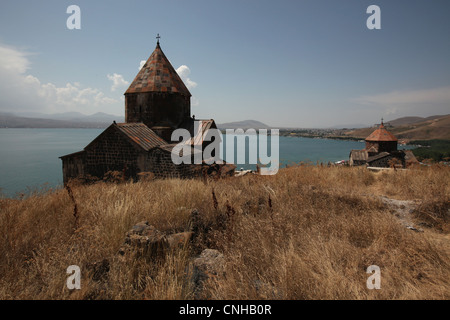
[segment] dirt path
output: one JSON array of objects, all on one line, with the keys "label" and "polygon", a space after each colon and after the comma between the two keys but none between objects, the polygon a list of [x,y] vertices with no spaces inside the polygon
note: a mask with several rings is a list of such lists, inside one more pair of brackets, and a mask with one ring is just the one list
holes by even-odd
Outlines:
[{"label": "dirt path", "polygon": [[388,206],[390,212],[399,218],[400,222],[407,228],[419,232],[423,232],[423,230],[419,228],[414,226],[412,216],[413,212],[419,204],[415,201],[411,200],[398,200],[389,198],[385,196],[380,196],[380,198],[384,204]]}]

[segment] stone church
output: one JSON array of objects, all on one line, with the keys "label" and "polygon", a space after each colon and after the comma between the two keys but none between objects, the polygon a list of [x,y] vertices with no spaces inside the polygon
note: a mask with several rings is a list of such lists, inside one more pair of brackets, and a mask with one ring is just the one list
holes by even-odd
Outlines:
[{"label": "stone church", "polygon": [[386,129],[382,119],[380,126],[365,139],[365,149],[361,150],[351,150],[349,157],[349,166],[356,166],[365,165],[369,167],[389,167],[393,166],[405,168],[410,164],[418,161],[417,160],[411,150],[398,150],[398,139],[390,132]]},{"label": "stone church", "polygon": [[[125,93],[125,123],[113,123],[81,151],[60,157],[62,160],[64,185],[72,178],[92,177],[103,178],[106,173],[117,171],[122,173],[127,178],[138,179],[140,173],[150,172],[157,178],[165,178],[169,177],[186,178],[194,177],[205,173],[199,167],[205,168],[205,165],[191,164],[174,164],[171,157],[172,150],[178,142],[171,142],[171,135],[174,130],[180,128],[188,130],[192,138],[190,144],[198,143],[205,147],[207,143],[202,141],[209,129],[217,129],[214,119],[198,120],[191,116],[191,107],[190,102],[191,94],[163,52],[158,39],[156,47]],[[214,164],[207,167],[208,172],[220,170],[223,165]],[[194,128],[199,128],[198,133],[194,134]]]}]

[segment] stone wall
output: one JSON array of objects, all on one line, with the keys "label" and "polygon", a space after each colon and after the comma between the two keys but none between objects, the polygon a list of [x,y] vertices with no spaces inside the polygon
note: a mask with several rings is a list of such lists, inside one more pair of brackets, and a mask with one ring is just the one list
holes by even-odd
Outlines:
[{"label": "stone wall", "polygon": [[390,167],[389,162],[393,157],[391,156],[387,156],[376,160],[374,160],[367,164],[371,167]]},{"label": "stone wall", "polygon": [[361,166],[366,164],[366,160],[353,160],[350,156],[349,165],[352,166]]},{"label": "stone wall", "polygon": [[209,175],[218,171],[219,165],[207,167],[203,165],[191,164],[174,164],[171,157],[171,152],[157,147],[146,152],[137,148],[118,131],[113,129],[107,129],[102,135],[85,148],[85,151],[63,157],[63,169],[64,183],[73,178],[85,178],[88,176],[103,178],[108,171],[116,171],[123,172],[125,179],[133,178],[134,180],[138,180],[138,173],[151,172],[155,178],[190,178],[201,177],[204,173]]},{"label": "stone wall", "polygon": [[85,161],[85,152],[79,152],[74,154],[63,157],[61,157],[62,161],[63,169],[63,183],[66,184],[70,179],[83,176],[85,175],[85,169],[84,165]]},{"label": "stone wall", "polygon": [[171,158],[171,152],[157,148],[155,148],[148,153],[146,164],[146,171],[152,172],[155,176],[155,178],[190,178],[202,176],[201,165],[187,164],[180,164],[178,165],[174,164]]},{"label": "stone wall", "polygon": [[387,152],[396,151],[397,149],[397,141],[366,141],[366,150],[368,150],[373,147],[375,148],[376,152],[376,153]]},{"label": "stone wall", "polygon": [[125,112],[126,122],[142,122],[149,127],[160,126],[166,126],[177,127],[181,122],[190,117],[190,97],[187,97],[179,93],[159,93],[146,92],[144,93],[129,93],[125,95]]},{"label": "stone wall", "polygon": [[108,171],[120,171],[125,173],[125,177],[135,177],[140,170],[138,164],[139,155],[144,151],[139,152],[137,148],[132,145],[119,131],[112,128],[110,128],[102,133],[102,137],[93,141],[92,143],[85,148],[86,153],[85,172],[93,176],[102,177]]},{"label": "stone wall", "polygon": [[397,152],[394,152],[387,156],[382,158],[371,161],[371,162],[367,164],[372,167],[382,167],[389,168],[395,162],[396,166],[402,167],[406,167],[406,165],[404,157],[404,153],[400,151]]}]

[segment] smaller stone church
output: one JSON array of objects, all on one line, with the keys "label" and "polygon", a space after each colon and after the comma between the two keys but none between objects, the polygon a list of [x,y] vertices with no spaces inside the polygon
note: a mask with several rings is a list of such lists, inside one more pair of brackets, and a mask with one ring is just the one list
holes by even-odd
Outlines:
[{"label": "smaller stone church", "polygon": [[[171,136],[175,129],[185,129],[190,132],[192,138],[188,142],[193,154],[199,151],[193,145],[200,146],[203,151],[209,142],[203,141],[209,129],[217,129],[214,119],[195,119],[191,114],[191,107],[190,102],[191,94],[163,52],[158,39],[156,47],[125,93],[125,123],[113,123],[81,151],[60,157],[63,165],[63,180],[65,185],[70,179],[89,177],[102,179],[108,172],[121,172],[125,178],[132,178],[137,180],[142,173],[150,173],[156,178],[190,178],[215,172],[223,173],[224,164],[174,164],[171,157],[173,149],[179,142],[171,142]],[[226,168],[230,173],[235,171],[228,164]]]},{"label": "smaller stone church", "polygon": [[387,168],[395,166],[396,167],[406,168],[408,165],[417,161],[411,150],[398,150],[398,139],[390,132],[385,127],[382,120],[380,126],[365,139],[365,149],[359,150],[351,150],[349,157],[349,166],[360,166],[364,165],[370,167],[383,167]]}]

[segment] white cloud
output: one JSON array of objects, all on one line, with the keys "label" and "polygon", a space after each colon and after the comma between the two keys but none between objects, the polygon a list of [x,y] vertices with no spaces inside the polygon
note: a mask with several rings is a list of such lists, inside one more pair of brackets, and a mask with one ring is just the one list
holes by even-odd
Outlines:
[{"label": "white cloud", "polygon": [[[188,66],[184,65],[181,65],[180,67],[176,69],[176,71],[188,89],[191,90],[196,87],[197,87],[197,83],[193,81],[189,78],[189,76],[191,72]],[[199,101],[195,96],[191,96],[191,105],[192,107],[196,107],[200,105]]]},{"label": "white cloud", "polygon": [[401,91],[395,91],[373,95],[368,95],[355,98],[352,101],[362,105],[368,106],[380,109],[386,114],[393,115],[430,114],[428,115],[437,114],[448,113],[450,105],[450,86],[437,88]]},{"label": "white cloud", "polygon": [[200,105],[199,100],[194,96],[192,96],[191,99],[191,105],[192,107],[196,107]]},{"label": "white cloud", "polygon": [[[13,112],[17,111],[22,112],[28,111],[49,113],[73,111],[78,111],[83,113],[90,114],[101,111],[120,110],[121,105],[123,109],[123,104],[120,99],[115,99],[107,96],[99,89],[87,87],[83,88],[81,84],[77,82],[69,82],[64,86],[60,87],[52,83],[43,83],[36,77],[27,73],[30,66],[30,62],[27,57],[29,54],[25,52],[0,44],[0,105],[1,111],[6,111]],[[122,76],[114,74],[112,77],[113,87],[122,85],[126,82]]]},{"label": "white cloud", "polygon": [[197,85],[197,83],[193,81],[189,78],[189,76],[191,72],[189,68],[185,65],[181,65],[180,67],[175,70],[183,81],[187,88],[190,90],[196,87]]},{"label": "white cloud", "polygon": [[147,60],[142,60],[140,61],[139,70],[141,70],[144,65],[145,65],[146,61]]},{"label": "white cloud", "polygon": [[114,83],[113,84],[111,87],[111,91],[115,91],[118,88],[123,87],[129,85],[129,82],[125,80],[124,80],[123,76],[115,73],[112,75],[108,74],[107,76],[109,80],[110,80]]},{"label": "white cloud", "polygon": [[29,68],[30,63],[26,57],[29,53],[21,52],[9,47],[0,45],[0,67],[5,70],[12,72],[25,73]]}]

